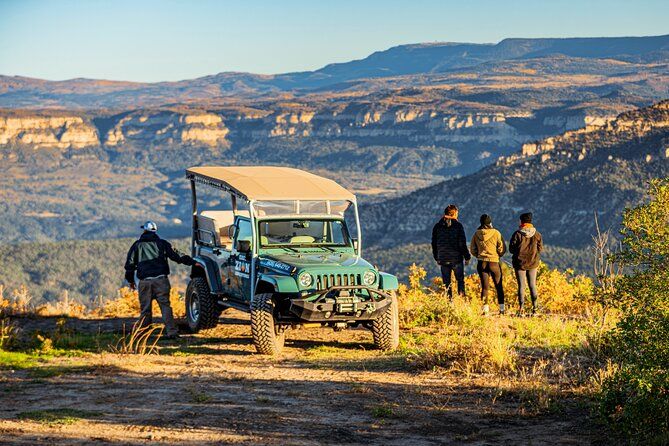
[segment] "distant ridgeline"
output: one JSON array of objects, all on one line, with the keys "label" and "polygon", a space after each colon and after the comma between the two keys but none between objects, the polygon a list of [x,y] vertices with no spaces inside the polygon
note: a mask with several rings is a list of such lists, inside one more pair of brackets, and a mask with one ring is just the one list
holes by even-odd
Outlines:
[{"label": "distant ridgeline", "polygon": [[[374,53],[363,59],[327,65],[318,70],[270,75],[234,72],[226,72],[194,79],[175,82],[144,83],[86,79],[75,79],[63,81],[48,81],[17,76],[0,76],[0,107],[31,108],[129,109],[174,104],[205,102],[213,98],[264,98],[281,97],[283,102],[289,102],[290,94],[303,96],[309,94],[375,91],[445,84],[457,95],[467,91],[472,100],[480,92],[475,89],[460,89],[473,75],[493,77],[514,87],[513,83],[542,76],[571,75],[615,75],[619,78],[609,92],[624,84],[631,73],[653,76],[666,71],[666,63],[669,58],[669,35],[648,37],[505,39],[496,44],[480,44],[439,42],[401,45]],[[576,90],[577,78],[557,88]],[[653,88],[642,81],[635,84],[636,95],[645,88]],[[600,76],[598,86],[607,87]]]},{"label": "distant ridgeline", "polygon": [[466,177],[448,180],[401,197],[364,207],[362,213],[367,229],[367,244],[372,243],[377,251],[391,248],[396,250],[403,245],[429,243],[432,225],[438,220],[447,204],[454,203],[460,206],[460,215],[469,236],[475,231],[481,213],[492,214],[494,225],[508,238],[517,226],[519,213],[532,210],[537,228],[543,233],[546,244],[561,248],[582,249],[589,245],[595,232],[595,214],[603,230],[611,228],[616,235],[624,208],[645,201],[648,181],[653,178],[669,176],[669,101],[663,101],[652,106],[620,114],[616,119],[603,126],[584,128],[523,146],[522,152],[499,159],[495,164]]}]

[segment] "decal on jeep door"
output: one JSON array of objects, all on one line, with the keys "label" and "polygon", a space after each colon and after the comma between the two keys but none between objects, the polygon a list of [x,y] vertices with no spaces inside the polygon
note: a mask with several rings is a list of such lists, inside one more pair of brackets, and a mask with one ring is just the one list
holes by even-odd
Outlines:
[{"label": "decal on jeep door", "polygon": [[234,274],[237,276],[244,278],[249,278],[250,276],[250,263],[248,262],[243,261],[239,260],[236,260],[235,263],[234,270]]}]

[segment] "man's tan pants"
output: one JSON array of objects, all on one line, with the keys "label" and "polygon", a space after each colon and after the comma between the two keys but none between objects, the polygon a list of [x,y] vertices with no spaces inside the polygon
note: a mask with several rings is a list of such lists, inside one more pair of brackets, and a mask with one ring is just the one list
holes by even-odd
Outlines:
[{"label": "man's tan pants", "polygon": [[152,323],[152,300],[154,299],[158,302],[163,320],[165,325],[165,335],[170,336],[178,334],[169,299],[171,286],[167,276],[151,279],[140,280],[138,290],[140,305],[140,326],[145,327]]}]

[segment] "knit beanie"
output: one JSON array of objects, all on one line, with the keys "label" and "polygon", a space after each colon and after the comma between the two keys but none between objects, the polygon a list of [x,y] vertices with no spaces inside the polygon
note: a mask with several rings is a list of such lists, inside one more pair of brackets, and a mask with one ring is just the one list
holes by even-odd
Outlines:
[{"label": "knit beanie", "polygon": [[520,219],[521,223],[532,223],[532,219],[533,217],[532,213],[528,212],[520,215]]}]

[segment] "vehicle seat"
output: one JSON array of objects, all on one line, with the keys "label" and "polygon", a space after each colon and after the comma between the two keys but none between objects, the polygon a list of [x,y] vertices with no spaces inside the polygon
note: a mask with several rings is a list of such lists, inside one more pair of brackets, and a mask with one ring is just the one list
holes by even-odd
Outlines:
[{"label": "vehicle seat", "polygon": [[307,243],[311,243],[315,242],[315,238],[311,236],[305,235],[301,235],[303,236],[294,236],[290,239],[290,243],[293,244]]},{"label": "vehicle seat", "polygon": [[[206,211],[201,211],[198,217],[198,227],[201,229],[213,232],[215,235],[213,242],[215,246],[222,247],[227,250],[231,250],[232,246],[232,240],[229,235],[230,227],[233,225],[235,216],[232,210],[204,210]],[[249,212],[247,211],[238,211],[237,215],[249,217]]]}]

